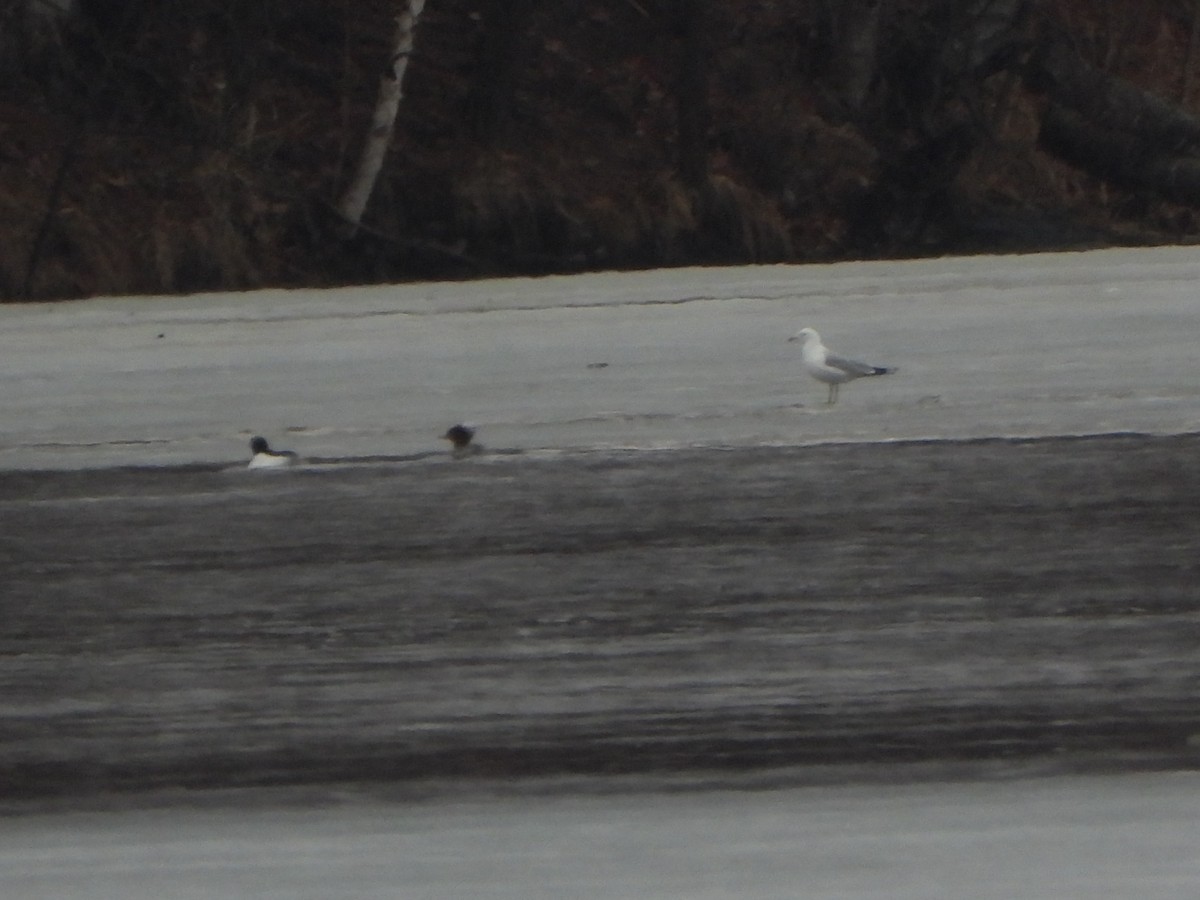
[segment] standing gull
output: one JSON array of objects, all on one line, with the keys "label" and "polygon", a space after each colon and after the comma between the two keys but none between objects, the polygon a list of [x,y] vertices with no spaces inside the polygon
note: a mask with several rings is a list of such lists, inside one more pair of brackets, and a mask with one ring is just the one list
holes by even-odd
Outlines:
[{"label": "standing gull", "polygon": [[292,451],[276,451],[271,449],[266,439],[260,436],[256,436],[251,439],[250,446],[252,456],[248,466],[250,469],[288,467],[296,464],[298,460],[297,454]]},{"label": "standing gull", "polygon": [[828,385],[829,391],[827,403],[831,405],[836,403],[839,386],[843,383],[862,377],[883,375],[895,372],[895,368],[876,366],[838,356],[829,352],[822,342],[819,334],[814,328],[805,327],[788,340],[801,342],[802,361],[805,371],[817,380]]}]

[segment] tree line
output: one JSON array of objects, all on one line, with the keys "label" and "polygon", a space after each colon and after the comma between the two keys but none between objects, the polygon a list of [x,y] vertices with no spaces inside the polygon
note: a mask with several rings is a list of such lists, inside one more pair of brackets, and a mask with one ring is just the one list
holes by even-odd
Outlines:
[{"label": "tree line", "polygon": [[425,0],[0,0],[0,297],[11,300],[137,292],[149,293],[682,264],[820,260],[1191,240],[1200,196],[1200,121],[1194,113],[1200,57],[1200,0],[1112,0],[1102,5],[1053,0]]}]

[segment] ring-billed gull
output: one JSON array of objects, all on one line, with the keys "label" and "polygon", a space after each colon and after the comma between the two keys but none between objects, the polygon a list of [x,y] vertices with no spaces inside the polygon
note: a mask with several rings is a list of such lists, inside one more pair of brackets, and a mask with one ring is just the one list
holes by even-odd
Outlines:
[{"label": "ring-billed gull", "polygon": [[271,449],[266,439],[260,436],[256,436],[251,439],[250,446],[252,455],[248,468],[254,469],[261,468],[275,468],[291,466],[296,464],[298,460],[297,454],[292,451],[275,451]]},{"label": "ring-billed gull", "polygon": [[817,331],[809,327],[804,327],[789,339],[790,342],[801,341],[802,362],[805,371],[817,380],[828,385],[829,391],[827,403],[831,405],[836,403],[839,386],[843,383],[862,377],[883,375],[895,372],[895,368],[876,366],[843,357],[830,353],[823,343]]}]

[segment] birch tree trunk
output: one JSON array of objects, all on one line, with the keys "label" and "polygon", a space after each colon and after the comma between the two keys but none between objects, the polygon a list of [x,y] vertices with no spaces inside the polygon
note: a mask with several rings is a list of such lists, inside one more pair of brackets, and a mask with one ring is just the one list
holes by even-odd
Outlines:
[{"label": "birch tree trunk", "polygon": [[425,0],[408,0],[407,6],[398,16],[390,67],[381,77],[377,102],[371,124],[356,173],[344,192],[338,205],[338,210],[344,221],[341,228],[341,235],[345,240],[356,234],[380,173],[393,133],[395,120],[403,94],[403,80],[413,48],[415,29],[425,6]]}]

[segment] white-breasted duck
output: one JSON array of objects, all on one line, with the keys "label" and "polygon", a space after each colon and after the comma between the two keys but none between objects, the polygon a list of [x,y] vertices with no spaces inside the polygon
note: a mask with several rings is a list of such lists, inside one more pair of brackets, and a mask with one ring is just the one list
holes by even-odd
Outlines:
[{"label": "white-breasted duck", "polygon": [[292,466],[298,463],[298,457],[296,453],[289,450],[277,451],[271,449],[266,439],[260,436],[255,436],[250,440],[251,457],[248,467],[252,469],[263,468],[278,468]]}]

